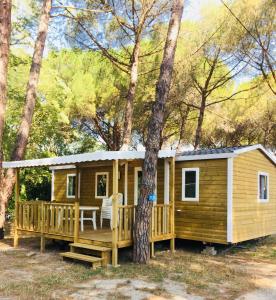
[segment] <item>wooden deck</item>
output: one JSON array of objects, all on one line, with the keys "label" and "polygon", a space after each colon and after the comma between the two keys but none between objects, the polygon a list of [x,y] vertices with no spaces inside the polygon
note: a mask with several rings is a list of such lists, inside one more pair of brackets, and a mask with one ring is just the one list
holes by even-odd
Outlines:
[{"label": "wooden deck", "polygon": [[112,232],[110,228],[105,228],[101,229],[94,230],[90,229],[84,229],[84,231],[79,233],[79,242],[86,244],[92,244],[100,246],[111,247],[112,245]]},{"label": "wooden deck", "polygon": [[82,239],[95,240],[105,242],[112,242],[112,233],[111,229],[108,229],[104,228],[102,229],[92,230],[86,229],[82,232],[79,233],[79,238]]},{"label": "wooden deck", "polygon": [[[79,203],[57,203],[38,201],[24,201],[26,202],[17,201],[16,206],[15,228],[14,245],[17,246],[18,242],[18,236],[23,233],[32,233],[41,237],[41,251],[44,251],[45,245],[45,239],[54,239],[83,244],[110,248],[112,251],[112,263],[115,267],[117,260],[118,248],[128,247],[133,244],[133,228],[135,217],[135,205],[116,205],[117,198],[114,199],[115,204],[112,206],[114,218],[112,225],[112,229],[110,229],[109,223],[102,229],[93,230],[91,224],[85,224],[84,231],[80,231]],[[174,249],[174,240],[173,205],[157,204],[152,207],[152,217],[150,227],[150,240],[152,253],[154,256],[154,243],[158,241],[167,240],[171,240],[171,248]]]}]

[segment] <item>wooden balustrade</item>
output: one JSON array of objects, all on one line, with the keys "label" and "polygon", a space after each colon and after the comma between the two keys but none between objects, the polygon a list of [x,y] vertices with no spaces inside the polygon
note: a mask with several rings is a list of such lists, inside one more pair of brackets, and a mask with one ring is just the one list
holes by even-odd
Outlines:
[{"label": "wooden balustrade", "polygon": [[41,220],[42,215],[41,206],[41,201],[27,201],[25,202],[18,202],[15,216],[17,220],[17,229],[28,231],[36,232],[40,232],[41,230]]},{"label": "wooden balustrade", "polygon": [[61,235],[67,237],[74,237],[75,217],[75,211],[76,211],[74,203],[55,203],[39,201],[26,201],[24,202],[18,202],[16,211],[17,229],[20,230],[33,232],[47,234]]},{"label": "wooden balustrade", "polygon": [[[17,203],[16,214],[16,218],[17,230],[40,233],[42,238],[45,236],[54,236],[57,238],[68,240],[72,239],[77,240],[78,238],[79,224],[79,203],[57,203],[41,201],[20,201]],[[135,220],[135,205],[117,205],[115,202],[117,200],[115,196],[114,201],[116,205],[113,208],[113,219],[112,238],[113,248],[131,245],[133,241],[133,228]],[[173,208],[172,204],[157,204],[152,206],[152,213],[150,231],[150,236],[151,242],[171,238],[174,236],[173,223]]]},{"label": "wooden balustrade", "polygon": [[[152,212],[150,234],[150,239],[153,241],[162,240],[167,238],[173,235],[172,217],[173,213],[173,209],[171,204],[168,205],[164,204],[157,204],[152,207]],[[118,240],[119,244],[127,243],[131,243],[133,239],[133,229],[135,218],[135,205],[118,205]]]},{"label": "wooden balustrade", "polygon": [[43,202],[43,207],[45,219],[44,218],[43,234],[52,234],[65,236],[70,237],[74,237],[75,217],[75,205],[72,203],[47,203]]},{"label": "wooden balustrade", "polygon": [[132,241],[133,229],[134,222],[135,216],[135,206],[133,205],[122,205],[118,206],[118,233],[118,241]]},{"label": "wooden balustrade", "polygon": [[151,238],[153,241],[162,239],[169,236],[173,234],[172,221],[172,216],[173,212],[171,204],[157,204],[152,207],[151,229]]}]

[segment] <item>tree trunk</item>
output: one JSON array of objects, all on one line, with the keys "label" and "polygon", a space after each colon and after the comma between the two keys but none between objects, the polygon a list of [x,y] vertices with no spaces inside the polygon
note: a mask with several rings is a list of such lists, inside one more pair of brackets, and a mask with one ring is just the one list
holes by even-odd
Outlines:
[{"label": "tree trunk", "polygon": [[[52,0],[44,0],[43,5],[42,12],[39,25],[39,29],[35,45],[33,57],[29,75],[29,80],[27,86],[26,95],[26,99],[20,126],[17,134],[17,138],[15,144],[14,149],[11,156],[11,160],[23,160],[25,152],[28,141],[35,105],[38,82],[46,39],[48,30],[48,26],[50,17],[50,12],[52,5]],[[15,173],[14,169],[8,169],[6,174],[1,183],[0,197],[0,201],[1,215],[5,217],[5,209],[9,199],[12,195],[13,189],[15,182]],[[4,221],[4,217],[0,221],[0,227],[3,227]]]},{"label": "tree trunk", "polygon": [[11,0],[4,0],[0,2],[0,167],[2,167],[3,153],[3,136],[5,120],[5,115],[7,100],[7,79],[9,56],[10,41],[11,29]]},{"label": "tree trunk", "polygon": [[174,0],[172,6],[172,10],[163,57],[163,60],[161,65],[159,79],[156,86],[156,100],[154,104],[152,113],[148,127],[148,135],[146,145],[146,152],[143,167],[141,191],[136,211],[136,217],[134,227],[134,250],[133,256],[134,262],[141,263],[148,263],[150,257],[149,244],[150,233],[149,232],[151,215],[152,203],[148,201],[148,195],[155,192],[155,182],[158,154],[160,147],[161,134],[164,124],[164,116],[165,106],[168,96],[170,88],[177,40],[181,23],[181,19],[183,11],[183,0]]},{"label": "tree trunk", "polygon": [[182,146],[182,143],[185,136],[186,126],[188,117],[190,113],[191,107],[189,106],[188,105],[183,115],[182,113],[181,116],[182,117],[180,130],[178,144],[176,150],[177,151],[179,151],[181,146]]},{"label": "tree trunk", "polygon": [[133,112],[133,103],[135,95],[138,78],[139,52],[140,54],[140,37],[138,37],[135,44],[133,52],[131,61],[130,82],[126,100],[125,112],[124,121],[123,140],[123,143],[121,149],[122,150],[128,150],[131,143],[132,126]]},{"label": "tree trunk", "polygon": [[195,138],[194,149],[196,150],[198,149],[201,142],[202,132],[202,128],[204,117],[206,105],[206,98],[204,94],[202,94],[202,99],[199,113],[197,126]]},{"label": "tree trunk", "polygon": [[[8,72],[9,52],[10,45],[11,25],[11,7],[12,5],[11,0],[4,0],[0,2],[0,185],[3,178],[2,164],[3,160],[3,139],[5,120],[5,116],[7,100],[7,89],[8,91],[7,84],[8,86],[7,77]],[[0,206],[0,239],[4,238],[4,231],[3,227],[5,218],[5,208]]]}]

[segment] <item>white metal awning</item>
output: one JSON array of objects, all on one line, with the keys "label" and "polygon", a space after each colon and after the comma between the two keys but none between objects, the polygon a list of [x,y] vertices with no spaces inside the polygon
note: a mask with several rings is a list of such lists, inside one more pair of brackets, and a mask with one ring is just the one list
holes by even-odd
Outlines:
[{"label": "white metal awning", "polygon": [[[58,157],[38,159],[17,161],[3,162],[3,168],[19,168],[36,167],[51,166],[64,165],[75,164],[79,163],[96,161],[115,160],[121,160],[144,159],[145,155],[145,151],[95,151],[97,152],[78,154]],[[175,150],[160,150],[158,156],[160,158],[164,158],[175,157]]]}]

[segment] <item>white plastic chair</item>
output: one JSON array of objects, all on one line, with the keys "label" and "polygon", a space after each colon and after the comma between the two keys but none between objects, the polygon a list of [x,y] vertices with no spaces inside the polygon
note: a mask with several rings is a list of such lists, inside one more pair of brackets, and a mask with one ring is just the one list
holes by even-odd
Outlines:
[{"label": "white plastic chair", "polygon": [[[107,219],[110,220],[110,227],[112,230],[112,201],[113,195],[108,198],[103,198],[102,203],[100,219],[101,229],[102,227],[103,219]],[[118,205],[122,205],[123,201],[123,194],[119,193],[118,194]]]}]

